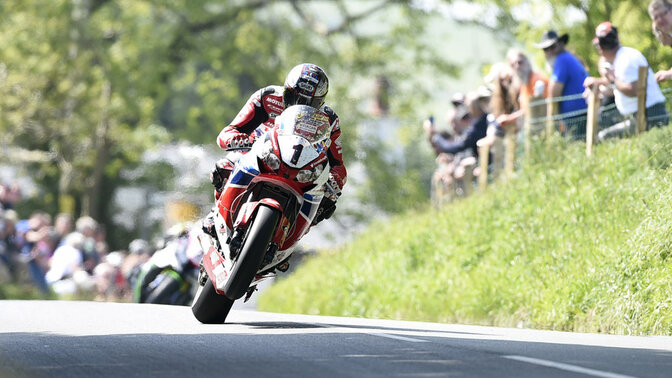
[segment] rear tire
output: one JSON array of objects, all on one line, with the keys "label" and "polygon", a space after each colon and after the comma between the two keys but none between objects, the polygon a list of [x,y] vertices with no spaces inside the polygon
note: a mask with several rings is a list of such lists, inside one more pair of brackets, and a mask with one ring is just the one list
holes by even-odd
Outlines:
[{"label": "rear tire", "polygon": [[192,306],[192,312],[196,318],[196,319],[205,324],[220,324],[224,322],[234,302],[235,301],[217,293],[209,277],[204,286],[199,288],[195,296]]},{"label": "rear tire", "polygon": [[231,272],[231,276],[223,290],[228,298],[235,300],[240,298],[247,293],[249,286],[256,274],[275,233],[281,215],[280,211],[274,208],[266,206],[259,206],[255,216],[244,240],[240,254]]}]

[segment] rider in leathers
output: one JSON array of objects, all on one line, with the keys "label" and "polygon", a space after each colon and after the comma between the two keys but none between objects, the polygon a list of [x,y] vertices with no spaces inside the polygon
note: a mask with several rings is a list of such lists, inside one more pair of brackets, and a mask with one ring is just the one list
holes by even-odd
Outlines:
[{"label": "rider in leathers", "polygon": [[312,221],[314,225],[331,216],[335,209],[336,202],[346,181],[346,169],[343,163],[342,154],[341,134],[338,115],[329,107],[323,104],[328,90],[328,79],[325,71],[315,64],[304,63],[298,65],[291,69],[285,80],[284,86],[273,85],[257,90],[246,103],[232,122],[221,131],[217,139],[219,147],[230,152],[227,157],[218,161],[215,169],[211,175],[211,180],[215,188],[215,196],[218,198],[237,160],[248,151],[255,139],[274,126],[275,118],[281,114],[287,107],[294,105],[308,105],[319,110],[328,116],[331,126],[331,145],[328,151],[330,170],[330,177],[328,183],[329,189],[325,190],[325,194]]}]

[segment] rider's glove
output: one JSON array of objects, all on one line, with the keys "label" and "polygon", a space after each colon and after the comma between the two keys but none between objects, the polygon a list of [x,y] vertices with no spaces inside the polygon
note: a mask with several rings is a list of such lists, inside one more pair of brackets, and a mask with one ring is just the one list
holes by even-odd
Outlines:
[{"label": "rider's glove", "polygon": [[211,182],[217,191],[220,192],[227,180],[233,168],[233,165],[228,159],[224,158],[217,161],[214,168],[210,174],[210,178]]},{"label": "rider's glove", "polygon": [[321,200],[321,201],[316,214],[312,222],[313,226],[317,224],[323,220],[328,219],[332,216],[336,208],[336,202],[326,196]]},{"label": "rider's glove", "polygon": [[228,144],[226,150],[250,149],[255,139],[255,134],[248,135],[243,133],[231,137],[228,141]]}]

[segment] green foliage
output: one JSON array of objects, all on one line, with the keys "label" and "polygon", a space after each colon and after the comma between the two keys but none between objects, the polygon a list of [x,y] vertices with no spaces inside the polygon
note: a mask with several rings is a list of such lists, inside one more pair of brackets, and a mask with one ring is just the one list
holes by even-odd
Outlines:
[{"label": "green foliage", "polygon": [[0,300],[5,300],[10,299],[14,300],[41,299],[56,299],[55,294],[51,293],[44,294],[38,289],[34,286],[30,284],[2,284],[0,287]]},{"label": "green foliage", "polygon": [[323,253],[299,267],[294,274],[278,282],[260,297],[261,310],[318,314],[420,320],[626,334],[672,334],[672,292],[669,279],[672,268],[672,208],[669,199],[672,195],[671,162],[672,127],[651,131],[640,137],[597,145],[594,158],[586,158],[583,144],[556,139],[549,144],[539,144],[519,176],[508,182],[497,182],[485,193],[448,205],[439,211],[424,209],[408,212],[384,223],[375,224],[342,250]]},{"label": "green foliage", "polygon": [[[422,77],[416,77],[408,67],[437,69],[440,73],[455,74],[456,68],[426,47],[432,43],[415,38],[422,33],[426,15],[404,2],[383,2],[372,4],[353,2],[293,2],[181,0],[131,0],[109,1],[29,0],[2,4],[0,40],[0,143],[39,153],[39,159],[22,160],[0,152],[0,160],[25,165],[39,185],[40,196],[25,204],[26,210],[38,208],[86,213],[106,222],[111,234],[118,234],[109,223],[115,189],[128,183],[119,172],[136,169],[145,150],[172,139],[186,139],[192,142],[214,144],[218,132],[231,120],[254,90],[270,84],[282,84],[286,72],[297,63],[309,61],[325,67],[332,81],[328,102],[341,117],[345,159],[353,162],[358,126],[369,117],[360,105],[371,97],[369,87],[375,77],[386,76],[396,87],[391,96],[392,115],[404,119],[418,119],[413,110],[429,96]],[[422,180],[403,171],[415,167],[411,164],[397,173],[410,178],[399,189],[410,198],[422,198]],[[74,209],[60,209],[67,198],[75,199]],[[413,96],[400,96],[408,88],[413,88]],[[371,169],[380,170],[386,167],[369,164]]]},{"label": "green foliage", "polygon": [[642,52],[655,72],[660,69],[668,69],[672,56],[669,49],[664,49],[652,34],[651,21],[647,9],[649,1],[642,1],[629,0],[616,2],[604,0],[591,0],[578,2],[573,0],[561,0],[550,2],[543,2],[512,0],[482,0],[478,2],[485,6],[484,12],[497,13],[495,24],[484,22],[490,18],[477,15],[472,22],[485,25],[499,31],[510,31],[515,39],[510,42],[526,47],[530,51],[538,67],[544,67],[545,58],[542,51],[532,45],[539,41],[543,32],[549,29],[554,29],[561,33],[569,33],[570,39],[567,48],[583,60],[593,75],[598,75],[597,66],[598,54],[592,45],[595,27],[603,21],[610,21],[618,28],[621,41],[623,45],[632,47]]}]

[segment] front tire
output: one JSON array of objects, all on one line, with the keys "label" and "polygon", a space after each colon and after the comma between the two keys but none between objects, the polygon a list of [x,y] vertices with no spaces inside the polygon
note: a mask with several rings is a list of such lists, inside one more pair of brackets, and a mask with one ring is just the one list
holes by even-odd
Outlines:
[{"label": "front tire", "polygon": [[211,280],[207,278],[205,285],[199,288],[195,296],[192,306],[192,312],[196,318],[196,319],[205,324],[220,324],[224,322],[234,302],[235,301],[217,293]]},{"label": "front tire", "polygon": [[227,297],[233,300],[239,299],[246,294],[250,284],[254,278],[276,231],[281,215],[280,211],[274,208],[266,206],[259,206],[255,217],[248,231],[242,246],[240,254],[232,270],[230,278],[223,289]]}]

